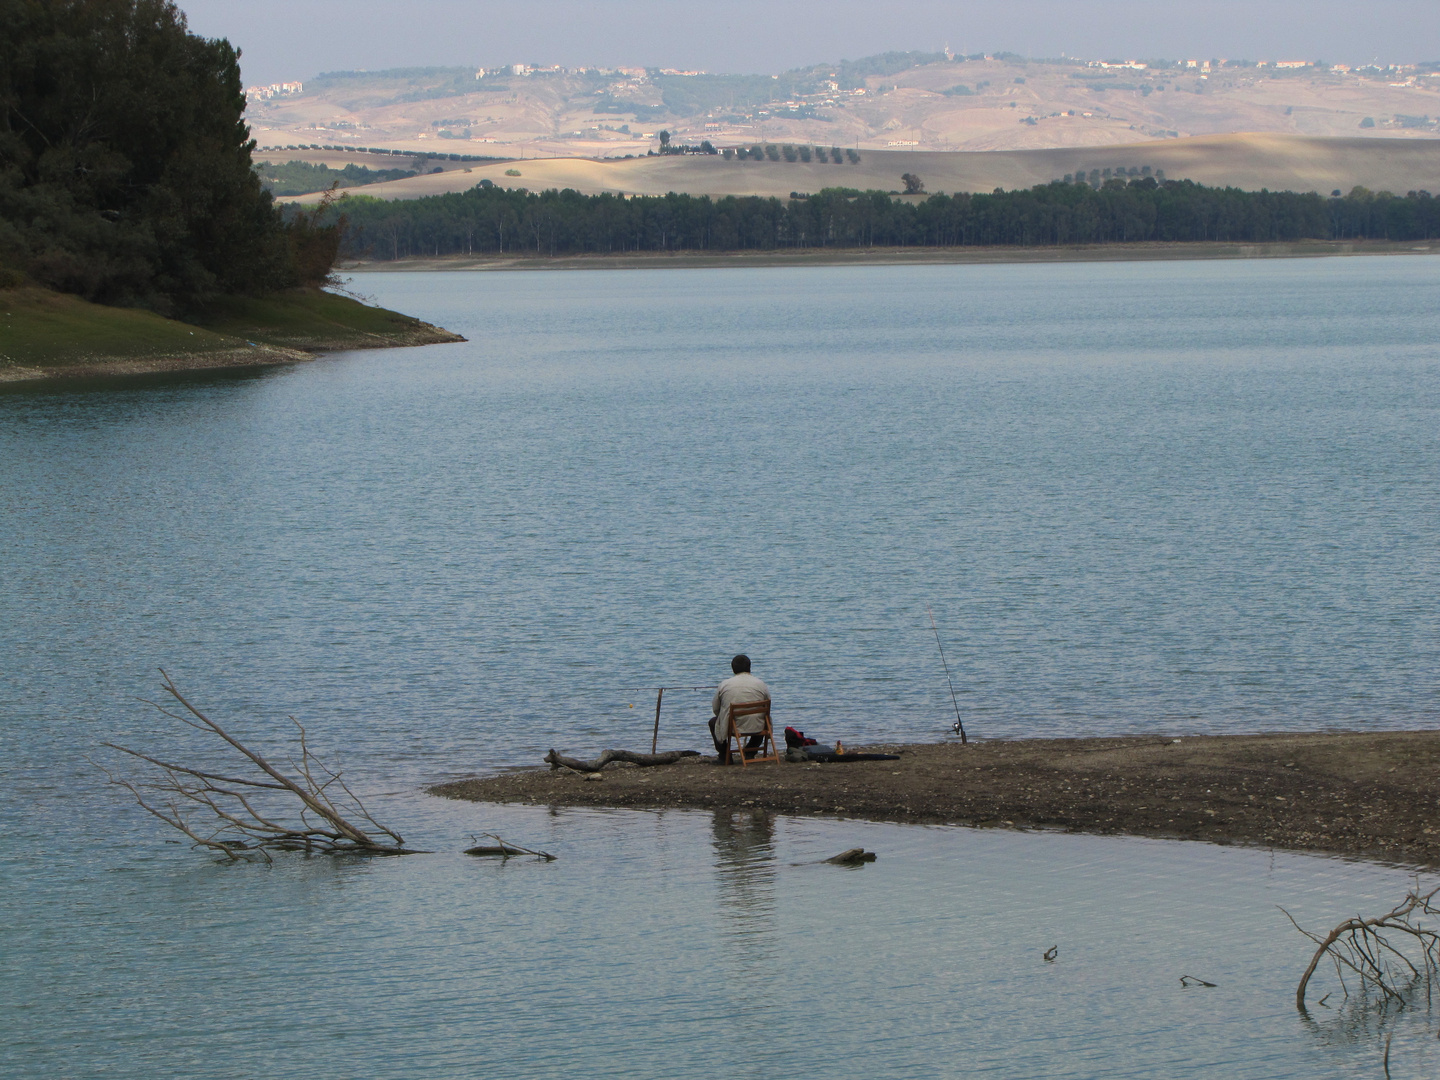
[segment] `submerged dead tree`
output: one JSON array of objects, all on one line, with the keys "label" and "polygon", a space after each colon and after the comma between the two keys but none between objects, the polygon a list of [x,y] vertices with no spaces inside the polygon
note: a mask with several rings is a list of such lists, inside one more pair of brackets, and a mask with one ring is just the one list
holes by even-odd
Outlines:
[{"label": "submerged dead tree", "polygon": [[105,770],[110,782],[129,791],[143,809],[190,838],[196,846],[217,850],[233,860],[258,857],[270,861],[269,850],[291,850],[325,854],[399,855],[412,853],[399,834],[377,822],[340,774],[320,762],[308,745],[306,729],[291,716],[298,733],[298,754],[288,758],[292,774],[284,771],[234,737],[185,698],[163,669],[162,687],[181,709],[148,701],[163,714],[198,731],[217,737],[242,759],[237,774],[215,772],[175,763],[112,742],[103,745],[151,765],[153,772],[141,779],[130,779]]},{"label": "submerged dead tree", "polygon": [[1347,971],[1358,979],[1361,991],[1372,988],[1380,992],[1385,1002],[1405,1003],[1401,986],[1413,986],[1416,981],[1433,982],[1440,973],[1440,924],[1420,922],[1425,916],[1440,917],[1440,886],[1422,894],[1417,885],[1390,912],[1368,919],[1357,916],[1345,920],[1324,936],[1305,930],[1282,908],[1294,927],[1317,944],[1317,948],[1297,987],[1296,1002],[1299,1011],[1306,1012],[1305,999],[1308,983],[1321,961],[1328,956],[1334,965],[1343,990],[1348,997],[1345,975]]}]

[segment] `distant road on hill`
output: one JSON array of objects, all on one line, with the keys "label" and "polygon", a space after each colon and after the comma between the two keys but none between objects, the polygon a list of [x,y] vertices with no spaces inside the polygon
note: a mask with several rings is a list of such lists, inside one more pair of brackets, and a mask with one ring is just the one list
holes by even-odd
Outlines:
[{"label": "distant road on hill", "polygon": [[[608,160],[561,158],[492,163],[365,186],[363,195],[387,199],[409,199],[469,189],[486,179],[499,186],[534,191],[571,188],[584,193],[750,195],[785,197],[794,192],[814,192],[829,187],[901,191],[903,173],[918,174],[929,194],[1019,189],[1098,170],[1102,176],[1162,172],[1166,179],[1188,179],[1208,186],[1347,193],[1355,186],[1403,194],[1414,189],[1440,193],[1440,140],[1312,137],[1270,134],[1237,134],[1098,147],[984,152],[862,151],[858,164],[736,160],[704,156],[674,156]],[[312,194],[292,201],[311,202],[320,197]]]}]

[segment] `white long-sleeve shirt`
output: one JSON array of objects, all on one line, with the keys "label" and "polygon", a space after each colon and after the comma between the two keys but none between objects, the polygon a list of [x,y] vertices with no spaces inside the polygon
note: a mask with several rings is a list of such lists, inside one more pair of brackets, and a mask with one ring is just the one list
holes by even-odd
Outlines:
[{"label": "white long-sleeve shirt", "polygon": [[[715,727],[717,738],[722,738],[728,730],[729,705],[771,700],[771,696],[767,684],[752,674],[747,672],[734,675],[720,684],[712,700],[712,712],[716,718]],[[741,734],[755,734],[764,729],[761,716],[752,715],[739,718],[737,726]]]}]

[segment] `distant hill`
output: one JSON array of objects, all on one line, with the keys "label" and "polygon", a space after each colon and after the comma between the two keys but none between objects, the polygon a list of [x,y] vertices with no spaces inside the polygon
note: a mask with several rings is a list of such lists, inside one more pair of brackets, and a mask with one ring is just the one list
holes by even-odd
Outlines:
[{"label": "distant hill", "polygon": [[1031,60],[1011,55],[956,57],[910,51],[766,75],[731,75],[651,69],[500,69],[429,68],[323,74],[306,82],[302,92],[252,101],[247,116],[261,147],[352,145],[418,152],[516,157],[622,157],[656,150],[659,130],[670,130],[676,143],[726,146],[790,142],[873,150],[916,148],[929,151],[1041,149],[1110,145],[1242,132],[1337,137],[1440,138],[1440,74],[1428,68],[1341,68],[1209,61],[1086,62],[1075,60]]}]

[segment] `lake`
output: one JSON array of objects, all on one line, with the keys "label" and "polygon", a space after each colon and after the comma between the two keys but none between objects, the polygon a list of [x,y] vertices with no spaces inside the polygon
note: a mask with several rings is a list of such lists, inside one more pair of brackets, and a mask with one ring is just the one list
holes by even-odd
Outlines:
[{"label": "lake", "polygon": [[[1402,869],[1193,844],[690,813],[602,813],[456,805],[422,795],[422,784],[568,752],[647,745],[656,686],[713,685],[743,649],[776,694],[776,721],[845,742],[944,739],[955,715],[926,609],[934,610],[968,731],[977,737],[1435,727],[1440,711],[1440,261],[1422,256],[1295,261],[358,275],[354,287],[469,337],[468,344],[342,355],[288,368],[0,392],[0,642],[1,862],[0,1069],[12,1076],[962,1076],[1373,1076],[1381,1043],[1373,1015],[1351,1008],[1306,1026],[1290,1001],[1308,952],[1275,904],[1315,927],[1397,900],[1410,880]],[[150,707],[161,667],[238,734],[281,747],[292,716],[427,856],[377,862],[283,860],[273,868],[223,866],[173,843],[96,770],[108,738],[179,756],[205,753]],[[1439,1047],[1422,1009],[1391,1025],[1395,1075],[1433,1073]],[[457,855],[472,833],[494,830],[557,852],[557,863],[493,865]],[[661,744],[703,748],[708,692],[667,693]],[[854,872],[812,862],[861,842],[882,858]],[[1181,991],[1181,973],[1218,983]]]}]

